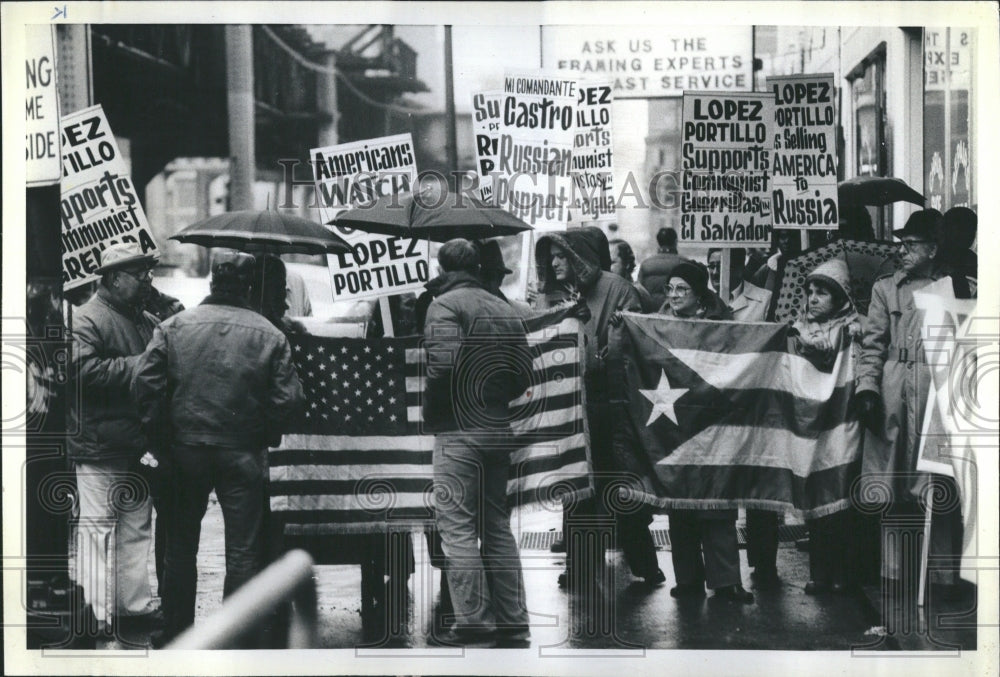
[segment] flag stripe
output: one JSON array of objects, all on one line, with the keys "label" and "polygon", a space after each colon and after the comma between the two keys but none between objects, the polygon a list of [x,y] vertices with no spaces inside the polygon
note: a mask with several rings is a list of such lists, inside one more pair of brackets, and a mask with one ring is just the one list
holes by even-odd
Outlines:
[{"label": "flag stripe", "polygon": [[690,438],[657,463],[656,471],[679,465],[696,465],[715,466],[730,465],[776,467],[785,468],[803,478],[817,471],[849,463],[857,457],[857,450],[849,445],[858,436],[858,423],[843,423],[813,438],[799,437],[789,430],[779,428],[763,429],[759,427],[719,425],[713,426]]},{"label": "flag stripe", "polygon": [[[839,369],[839,364],[833,367],[836,378],[820,371],[804,358],[793,354],[776,352],[727,354],[698,350],[687,350],[675,348],[670,351],[710,385],[720,390],[739,389],[764,389],[785,391],[799,398],[824,401],[829,399],[834,388],[841,388],[854,379],[853,369]],[[851,361],[845,352],[840,352],[840,359]]]},{"label": "flag stripe", "polygon": [[321,478],[300,480],[278,481],[270,483],[274,492],[287,496],[306,496],[322,494],[339,494],[343,498],[356,503],[368,500],[367,496],[375,496],[388,490],[395,498],[418,496],[432,491],[433,476],[431,468],[424,468],[425,476],[409,478],[389,475],[385,470],[362,478],[329,479]]},{"label": "flag stripe", "polygon": [[[416,446],[411,449],[353,449],[349,448],[327,449],[303,448],[282,448],[272,450],[269,455],[269,461],[272,471],[277,467],[305,465],[313,465],[319,467],[340,467],[356,465],[371,466],[426,464],[431,462],[432,449],[423,449]],[[433,443],[433,438],[428,436],[429,440]],[[342,469],[337,472],[347,472]]]},{"label": "flag stripe", "polygon": [[396,463],[391,465],[380,463],[361,464],[357,463],[345,464],[312,464],[306,463],[271,466],[269,470],[272,486],[279,482],[302,481],[347,481],[370,480],[384,475],[391,470],[393,474],[401,476],[419,476],[427,472],[431,459],[428,453],[424,458],[411,458],[410,461],[423,461],[416,463]]}]

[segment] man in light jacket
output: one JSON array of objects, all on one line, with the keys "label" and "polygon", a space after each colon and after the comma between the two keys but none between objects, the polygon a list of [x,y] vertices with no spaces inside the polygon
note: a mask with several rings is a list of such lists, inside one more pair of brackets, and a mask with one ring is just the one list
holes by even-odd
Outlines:
[{"label": "man in light jacket", "polygon": [[162,645],[194,622],[197,560],[201,522],[207,508],[209,494],[214,488],[223,512],[225,527],[226,573],[223,596],[229,596],[259,571],[262,558],[262,525],[266,488],[266,448],[278,445],[283,428],[304,398],[291,358],[291,351],[285,336],[266,319],[246,306],[254,257],[236,252],[217,259],[212,268],[211,293],[200,305],[177,314],[158,326],[136,369],[132,391],[146,428],[170,436],[175,488],[174,511],[167,538],[163,599],[166,629],[154,644]]}]

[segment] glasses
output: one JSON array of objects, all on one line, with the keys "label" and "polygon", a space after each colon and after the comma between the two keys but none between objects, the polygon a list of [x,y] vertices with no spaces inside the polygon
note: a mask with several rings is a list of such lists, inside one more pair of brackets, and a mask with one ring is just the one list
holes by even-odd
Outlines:
[{"label": "glasses", "polygon": [[153,278],[153,273],[152,269],[143,269],[145,270],[139,271],[122,270],[121,272],[131,277],[137,281],[141,281]]},{"label": "glasses", "polygon": [[667,286],[666,291],[667,295],[671,295],[682,296],[686,295],[692,291],[691,287],[681,285],[676,287],[672,286]]},{"label": "glasses", "polygon": [[932,241],[924,240],[903,240],[898,243],[898,246],[903,248],[907,250],[912,250],[913,246],[918,244],[923,245],[930,244]]}]

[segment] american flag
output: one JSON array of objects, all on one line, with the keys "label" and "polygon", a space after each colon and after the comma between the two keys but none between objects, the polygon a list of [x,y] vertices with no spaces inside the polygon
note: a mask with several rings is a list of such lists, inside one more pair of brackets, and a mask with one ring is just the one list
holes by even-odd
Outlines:
[{"label": "american flag", "polygon": [[[335,338],[303,334],[289,336],[294,361],[307,398],[305,408],[277,448],[270,451],[270,509],[284,521],[286,534],[360,533],[421,526],[433,521],[432,466],[433,435],[422,434],[421,413],[423,351],[420,337],[369,339]],[[528,334],[533,360],[533,386],[512,404],[528,414],[512,425],[518,449],[513,455],[508,490],[509,503],[516,507],[538,502],[557,503],[561,496],[590,492],[589,465],[581,391],[579,322],[570,319]]]}]

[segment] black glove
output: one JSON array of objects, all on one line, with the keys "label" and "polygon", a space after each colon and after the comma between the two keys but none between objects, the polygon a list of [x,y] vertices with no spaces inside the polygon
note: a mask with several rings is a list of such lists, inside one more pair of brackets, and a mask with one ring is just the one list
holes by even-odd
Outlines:
[{"label": "black glove", "polygon": [[570,310],[569,316],[579,320],[581,323],[586,323],[591,319],[592,315],[590,310],[585,301],[581,297]]},{"label": "black glove", "polygon": [[878,432],[882,429],[883,409],[881,397],[876,391],[866,390],[857,393],[855,396],[854,407],[859,420],[863,425],[873,432]]},{"label": "black glove", "polygon": [[624,322],[624,318],[621,311],[616,311],[609,319],[609,326],[616,328],[623,326]]}]

